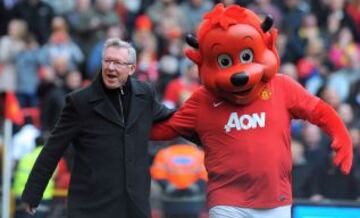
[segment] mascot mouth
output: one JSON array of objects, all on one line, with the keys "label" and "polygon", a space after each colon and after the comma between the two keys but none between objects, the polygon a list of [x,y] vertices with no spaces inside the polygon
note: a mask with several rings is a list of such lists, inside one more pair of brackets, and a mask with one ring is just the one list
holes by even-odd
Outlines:
[{"label": "mascot mouth", "polygon": [[252,91],[254,87],[250,87],[250,88],[245,90],[232,92],[232,94],[237,95],[244,96],[248,95]]}]

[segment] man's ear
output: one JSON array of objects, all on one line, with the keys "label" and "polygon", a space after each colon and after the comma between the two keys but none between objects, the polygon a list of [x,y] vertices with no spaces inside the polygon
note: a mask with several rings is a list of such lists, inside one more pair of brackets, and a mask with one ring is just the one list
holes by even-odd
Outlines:
[{"label": "man's ear", "polygon": [[185,55],[191,60],[198,65],[200,65],[201,61],[201,57],[200,53],[196,50],[191,48],[185,48],[184,51]]},{"label": "man's ear", "polygon": [[130,76],[134,74],[136,69],[136,66],[135,65],[131,65],[130,68],[129,74]]}]

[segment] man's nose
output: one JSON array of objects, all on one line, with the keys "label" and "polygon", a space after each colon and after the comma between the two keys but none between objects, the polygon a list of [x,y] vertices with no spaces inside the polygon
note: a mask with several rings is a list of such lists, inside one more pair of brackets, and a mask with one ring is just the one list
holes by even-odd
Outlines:
[{"label": "man's nose", "polygon": [[109,67],[110,69],[114,69],[115,68],[114,63],[115,62],[111,61],[109,63]]}]

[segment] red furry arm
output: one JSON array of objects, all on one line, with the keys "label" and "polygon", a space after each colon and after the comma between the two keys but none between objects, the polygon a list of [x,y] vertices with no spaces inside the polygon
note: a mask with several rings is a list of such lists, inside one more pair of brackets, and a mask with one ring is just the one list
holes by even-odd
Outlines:
[{"label": "red furry arm", "polygon": [[170,122],[171,121],[167,120],[159,123],[157,123],[152,127],[151,132],[150,139],[153,140],[171,140],[181,135],[178,133],[171,127]]},{"label": "red furry arm", "polygon": [[181,136],[186,138],[188,137],[192,137],[194,134],[196,126],[198,109],[200,100],[202,97],[200,96],[203,91],[199,90],[194,93],[171,118],[165,121],[156,124],[152,127],[150,139],[155,140],[170,140],[175,138],[181,135]]},{"label": "red furry arm", "polygon": [[353,156],[353,148],[350,135],[349,134],[346,127],[334,109],[330,106],[323,102],[324,101],[319,100],[319,101],[315,107],[309,121],[314,124],[318,126],[325,132],[330,135],[332,139],[332,143],[331,147],[336,153],[334,160],[334,164],[340,167],[341,171],[345,174],[349,173],[351,169]]}]

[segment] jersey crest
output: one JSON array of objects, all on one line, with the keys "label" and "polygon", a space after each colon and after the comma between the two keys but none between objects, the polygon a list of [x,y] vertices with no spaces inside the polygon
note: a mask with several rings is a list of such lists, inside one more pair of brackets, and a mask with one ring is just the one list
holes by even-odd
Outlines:
[{"label": "jersey crest", "polygon": [[260,93],[260,98],[263,100],[269,100],[271,97],[272,93],[270,89],[268,88],[264,88]]}]

